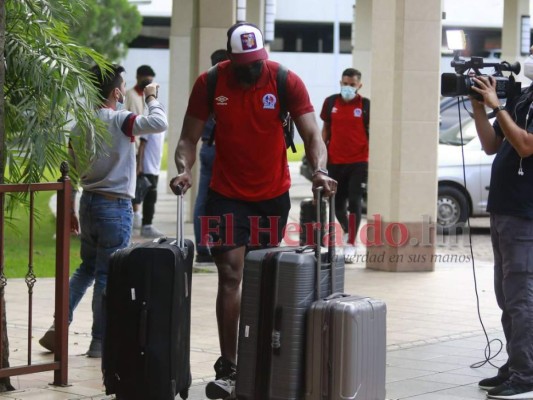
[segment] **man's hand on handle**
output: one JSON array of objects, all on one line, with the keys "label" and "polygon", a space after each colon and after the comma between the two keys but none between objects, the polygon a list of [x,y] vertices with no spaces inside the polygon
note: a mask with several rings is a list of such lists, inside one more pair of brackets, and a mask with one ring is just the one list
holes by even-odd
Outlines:
[{"label": "man's hand on handle", "polygon": [[192,186],[192,177],[190,173],[184,172],[171,179],[170,183],[170,187],[174,194],[178,195],[186,193],[188,189]]},{"label": "man's hand on handle", "polygon": [[337,181],[322,173],[318,173],[313,175],[312,180],[312,189],[315,194],[315,188],[322,187],[323,189],[323,196],[330,197],[336,193],[337,189]]}]

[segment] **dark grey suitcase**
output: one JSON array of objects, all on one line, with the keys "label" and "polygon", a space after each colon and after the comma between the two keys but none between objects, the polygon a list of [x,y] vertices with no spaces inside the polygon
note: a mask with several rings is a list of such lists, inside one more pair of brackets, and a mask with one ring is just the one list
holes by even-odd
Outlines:
[{"label": "dark grey suitcase", "polygon": [[191,280],[194,251],[194,244],[189,240],[183,240],[183,221],[182,196],[178,197],[178,239],[160,238],[153,241],[137,244],[115,252],[111,258],[105,301],[106,324],[102,365],[106,394],[116,394],[116,399],[131,400],[174,400],[177,394],[186,400],[191,382],[190,359]]},{"label": "dark grey suitcase", "polygon": [[[385,400],[386,345],[386,306],[383,301],[366,297],[349,295],[341,293],[334,293],[324,299],[319,299],[313,303],[308,313],[306,339],[306,378],[305,400],[342,400],[346,399],[361,400]],[[331,285],[335,285],[334,275]],[[317,270],[317,274],[323,272]]]},{"label": "dark grey suitcase", "polygon": [[321,253],[321,246],[309,248],[276,248],[253,251],[248,254],[245,260],[240,319],[238,349],[236,393],[238,399],[302,399],[304,395],[304,359],[306,326],[305,322],[306,312],[316,297],[316,270],[320,269],[320,285],[322,293],[318,296],[327,296],[331,291],[331,270],[335,278],[335,289],[341,292],[344,284],[344,257],[334,257],[334,236],[327,253]]}]

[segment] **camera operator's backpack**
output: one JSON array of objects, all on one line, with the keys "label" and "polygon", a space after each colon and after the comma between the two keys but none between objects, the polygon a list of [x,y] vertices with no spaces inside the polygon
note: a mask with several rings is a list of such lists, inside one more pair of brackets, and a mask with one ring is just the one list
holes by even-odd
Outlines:
[{"label": "camera operator's backpack", "polygon": [[[288,69],[284,66],[280,64],[277,73],[276,78],[278,97],[280,105],[280,112],[279,117],[282,124],[285,139],[286,147],[291,149],[293,153],[297,153],[294,143],[294,123],[286,106],[286,82],[288,73]],[[211,113],[213,113],[213,107],[215,90],[217,82],[218,74],[217,65],[213,65],[207,72],[207,87],[209,107]],[[212,130],[208,143],[210,145],[214,144],[215,137],[216,123],[215,121],[215,126]]]},{"label": "camera operator's backpack", "polygon": [[[369,111],[370,107],[370,102],[368,98],[362,97],[362,103],[363,121],[367,138],[369,137],[369,119],[370,115]],[[331,116],[334,105],[336,100],[340,95],[339,94],[335,94],[330,96],[326,99],[326,110],[329,122],[331,120]]]}]

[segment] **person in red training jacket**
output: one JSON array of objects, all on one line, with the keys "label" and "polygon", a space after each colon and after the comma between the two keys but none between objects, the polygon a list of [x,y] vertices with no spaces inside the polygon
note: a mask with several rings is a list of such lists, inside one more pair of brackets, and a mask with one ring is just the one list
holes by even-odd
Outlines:
[{"label": "person in red training jacket", "polygon": [[370,101],[357,93],[362,86],[361,79],[361,72],[353,68],[348,68],[342,73],[340,94],[336,94],[329,97],[324,101],[320,117],[324,122],[322,135],[328,149],[328,166],[329,176],[338,182],[338,188],[335,200],[335,214],[343,230],[345,245],[344,250],[346,263],[354,263],[356,249],[356,239],[362,215],[362,201],[366,186],[368,171],[369,143],[369,123]]},{"label": "person in red training jacket", "polygon": [[[287,159],[287,151],[280,114],[280,106],[276,81],[279,64],[269,61],[264,45],[262,32],[254,25],[247,23],[237,23],[228,30],[227,51],[230,60],[217,63],[217,82],[210,105],[206,72],[200,75],[193,86],[175,156],[178,175],[169,184],[176,194],[180,186],[185,192],[192,184],[191,170],[196,158],[196,146],[201,137],[204,124],[212,112],[216,121],[215,135],[216,151],[206,210],[217,226],[203,224],[213,239],[209,245],[218,270],[219,281],[216,308],[221,356],[215,364],[216,378],[206,385],[206,396],[211,399],[225,398],[233,394],[235,385],[238,327],[242,278],[245,253],[251,249],[279,246],[290,208],[289,188],[291,183]],[[313,169],[313,187],[323,187],[327,197],[336,191],[336,182],[329,177],[326,168],[326,151],[305,86],[296,74],[289,70],[286,82],[286,105],[304,142],[307,157]]]}]

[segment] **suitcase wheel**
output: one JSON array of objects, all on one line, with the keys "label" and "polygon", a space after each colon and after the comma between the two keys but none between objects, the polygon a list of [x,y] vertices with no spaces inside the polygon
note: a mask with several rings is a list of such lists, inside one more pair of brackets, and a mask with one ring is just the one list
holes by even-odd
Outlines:
[{"label": "suitcase wheel", "polygon": [[181,398],[185,400],[186,399],[188,398],[189,394],[189,388],[188,388],[181,390],[179,394]]}]

